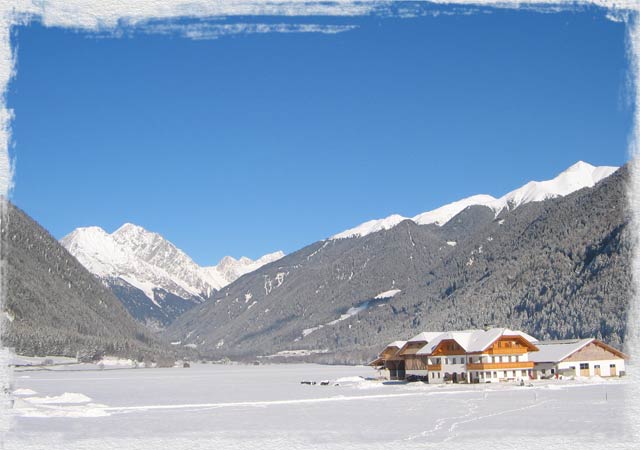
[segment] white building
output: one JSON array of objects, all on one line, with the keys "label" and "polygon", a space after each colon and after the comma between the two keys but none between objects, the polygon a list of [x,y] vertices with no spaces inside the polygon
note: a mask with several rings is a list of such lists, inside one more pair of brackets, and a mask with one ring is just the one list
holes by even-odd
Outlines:
[{"label": "white building", "polygon": [[415,353],[417,358],[425,358],[428,374],[428,383],[441,383],[446,381],[459,382],[491,382],[528,379],[533,376],[532,371],[534,364],[530,359],[530,355],[537,351],[537,340],[526,333],[505,328],[492,328],[487,330],[476,330],[454,331],[442,333]]},{"label": "white building", "polygon": [[535,344],[540,351],[530,354],[530,360],[534,362],[534,374],[537,379],[564,376],[579,376],[588,377],[597,376],[606,377],[621,376],[625,374],[625,362],[628,356],[596,339],[590,338],[588,339],[579,339],[539,342]]}]

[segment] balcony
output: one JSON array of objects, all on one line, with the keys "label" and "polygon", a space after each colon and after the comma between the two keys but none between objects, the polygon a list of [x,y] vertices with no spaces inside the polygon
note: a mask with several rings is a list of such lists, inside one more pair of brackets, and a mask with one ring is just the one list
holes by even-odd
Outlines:
[{"label": "balcony", "polygon": [[427,365],[427,370],[430,371],[441,371],[442,369],[442,365],[440,364],[431,364]]},{"label": "balcony", "polygon": [[494,355],[511,355],[515,354],[522,355],[528,352],[528,348],[520,346],[515,346],[509,347],[506,346],[502,347],[493,347],[485,351],[484,353]]},{"label": "balcony", "polygon": [[524,361],[520,362],[514,362],[492,363],[477,363],[467,364],[467,370],[494,370],[517,369],[532,369],[534,366],[534,362],[528,361]]}]

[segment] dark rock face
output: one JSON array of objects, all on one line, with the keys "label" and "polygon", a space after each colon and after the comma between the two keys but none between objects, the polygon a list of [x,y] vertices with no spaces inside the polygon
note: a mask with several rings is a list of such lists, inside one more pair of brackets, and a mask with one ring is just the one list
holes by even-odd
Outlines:
[{"label": "dark rock face", "polygon": [[192,297],[185,299],[163,289],[154,289],[154,302],[151,302],[145,293],[125,281],[121,278],[107,278],[101,280],[122,303],[134,319],[143,324],[151,330],[159,331],[163,329],[179,316],[202,301],[200,298]]}]

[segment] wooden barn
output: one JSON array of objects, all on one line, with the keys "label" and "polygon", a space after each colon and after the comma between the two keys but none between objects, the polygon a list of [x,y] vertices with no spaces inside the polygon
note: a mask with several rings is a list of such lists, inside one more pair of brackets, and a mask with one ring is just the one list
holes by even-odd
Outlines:
[{"label": "wooden barn", "polygon": [[370,366],[386,370],[388,374],[388,378],[391,380],[405,380],[405,363],[403,359],[398,356],[398,352],[406,343],[406,341],[394,341],[386,346],[374,361],[369,363]]},{"label": "wooden barn", "polygon": [[413,376],[426,379],[428,376],[428,371],[427,366],[428,362],[426,357],[416,355],[416,353],[434,339],[443,333],[441,332],[423,332],[408,340],[400,350],[398,351],[397,356],[404,360],[406,376]]}]

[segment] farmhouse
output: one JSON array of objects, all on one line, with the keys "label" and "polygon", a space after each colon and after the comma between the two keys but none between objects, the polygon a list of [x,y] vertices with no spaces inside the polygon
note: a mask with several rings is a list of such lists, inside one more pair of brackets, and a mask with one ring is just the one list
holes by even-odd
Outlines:
[{"label": "farmhouse", "polygon": [[394,341],[386,346],[376,359],[369,364],[370,366],[382,368],[388,371],[390,380],[401,380],[405,379],[405,370],[404,361],[397,355],[399,351],[406,343],[406,341]]},{"label": "farmhouse", "polygon": [[397,341],[388,345],[370,365],[388,370],[390,379],[404,379],[408,376],[415,376],[431,383],[442,383],[446,381],[459,382],[482,382],[504,380],[513,380],[532,377],[533,364],[527,356],[538,349],[535,345],[536,339],[522,332],[510,330],[506,328],[492,328],[485,330],[474,330],[439,332],[423,332],[406,341]]},{"label": "farmhouse", "polygon": [[534,363],[534,375],[537,379],[564,376],[581,376],[585,377],[600,376],[604,377],[621,376],[625,374],[625,361],[628,356],[596,339],[580,339],[537,342],[539,352],[531,355],[531,359]]},{"label": "farmhouse", "polygon": [[492,328],[487,330],[477,330],[455,331],[443,333],[419,350],[415,355],[427,358],[427,369],[429,373],[429,383],[441,383],[446,381],[459,382],[481,382],[505,380],[516,380],[530,377],[534,365],[529,359],[529,353],[538,350],[534,343],[536,339],[520,331],[515,331],[505,328]]},{"label": "farmhouse", "polygon": [[423,332],[406,341],[395,341],[388,345],[370,365],[387,370],[391,380],[402,380],[408,377],[416,377],[430,383],[457,382],[477,383],[546,378],[564,376],[621,376],[625,374],[625,361],[629,357],[596,339],[580,339],[542,342],[523,332],[506,328],[489,328],[491,329],[438,332]]}]

